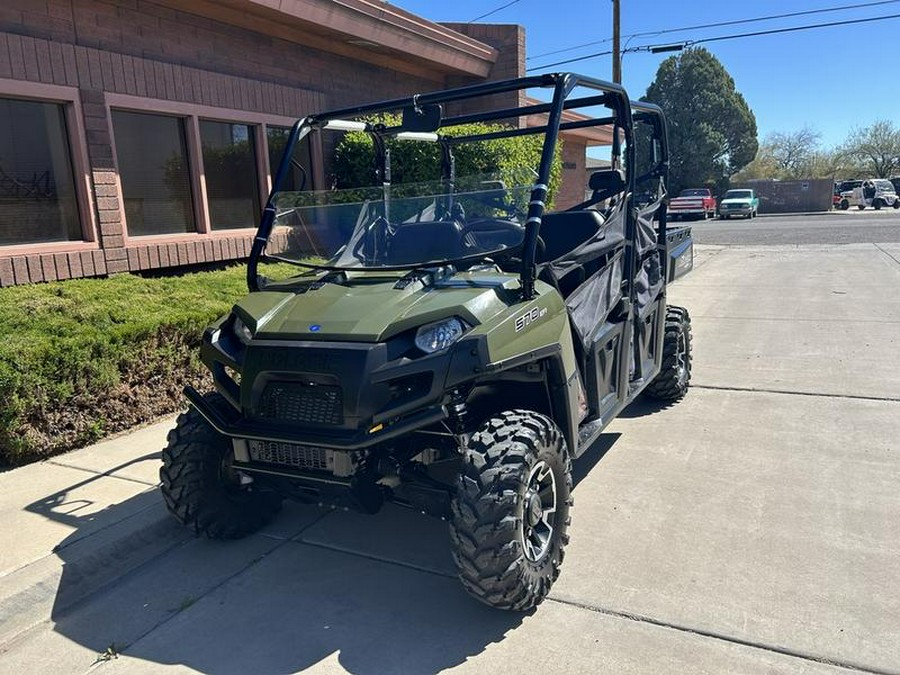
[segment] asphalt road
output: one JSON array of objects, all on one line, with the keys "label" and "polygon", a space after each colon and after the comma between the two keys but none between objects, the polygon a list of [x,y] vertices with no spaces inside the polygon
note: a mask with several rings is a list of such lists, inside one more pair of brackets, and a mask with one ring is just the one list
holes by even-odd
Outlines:
[{"label": "asphalt road", "polygon": [[814,214],[761,216],[752,220],[740,219],[700,221],[691,222],[695,242],[702,244],[729,245],[895,243],[900,242],[900,211],[891,210],[837,211]]}]

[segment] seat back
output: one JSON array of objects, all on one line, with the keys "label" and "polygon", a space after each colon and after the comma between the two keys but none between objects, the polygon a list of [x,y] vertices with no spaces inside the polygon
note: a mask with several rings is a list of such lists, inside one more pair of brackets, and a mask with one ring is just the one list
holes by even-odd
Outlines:
[{"label": "seat back", "polygon": [[461,226],[456,221],[439,221],[435,222],[402,223],[388,241],[388,259],[390,264],[399,265],[436,260],[458,258],[465,256],[467,252],[461,236]]},{"label": "seat back", "polygon": [[550,213],[543,215],[540,231],[540,237],[546,246],[543,254],[539,251],[539,262],[549,262],[557,259],[571,251],[594,235],[602,228],[604,220],[600,213],[595,210],[588,210]]}]

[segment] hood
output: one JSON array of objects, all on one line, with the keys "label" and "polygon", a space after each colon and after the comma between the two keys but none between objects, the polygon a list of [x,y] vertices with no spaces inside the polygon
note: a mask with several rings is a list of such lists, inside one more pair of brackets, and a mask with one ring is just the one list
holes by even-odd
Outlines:
[{"label": "hood", "polygon": [[399,289],[398,276],[358,277],[343,284],[327,283],[304,292],[282,291],[265,291],[251,294],[234,306],[234,310],[259,339],[342,340],[361,342],[380,342],[406,330],[448,317],[458,316],[472,325],[478,325],[503,310],[514,301],[519,282],[516,275],[496,274],[460,273],[426,286],[422,281],[415,281]]},{"label": "hood", "polygon": [[724,199],[719,203],[722,205],[727,205],[731,204],[738,205],[748,205],[752,203],[752,198],[748,197],[743,197],[739,198],[732,198]]}]

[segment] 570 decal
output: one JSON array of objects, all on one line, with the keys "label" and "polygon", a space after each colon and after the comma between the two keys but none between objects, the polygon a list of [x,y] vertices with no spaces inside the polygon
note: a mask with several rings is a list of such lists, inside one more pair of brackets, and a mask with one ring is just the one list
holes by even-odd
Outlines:
[{"label": "570 decal", "polygon": [[515,318],[515,332],[520,332],[531,324],[547,314],[547,308],[542,308],[534,307],[533,309]]}]

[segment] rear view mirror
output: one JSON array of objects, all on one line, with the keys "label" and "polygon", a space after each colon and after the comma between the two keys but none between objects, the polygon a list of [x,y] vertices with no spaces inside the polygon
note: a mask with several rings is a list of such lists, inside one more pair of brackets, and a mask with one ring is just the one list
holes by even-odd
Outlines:
[{"label": "rear view mirror", "polygon": [[403,131],[414,132],[435,132],[440,128],[442,119],[442,107],[438,104],[425,104],[427,105],[412,106],[404,107],[402,113],[402,127]]},{"label": "rear view mirror", "polygon": [[620,169],[610,169],[593,172],[589,179],[589,188],[596,193],[601,192],[608,195],[612,195],[624,191],[626,185],[624,171]]}]

